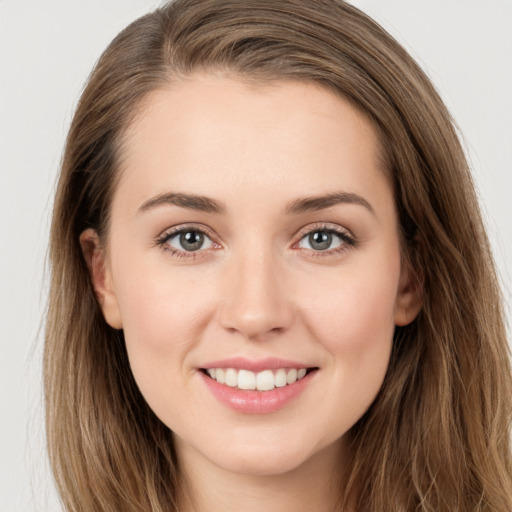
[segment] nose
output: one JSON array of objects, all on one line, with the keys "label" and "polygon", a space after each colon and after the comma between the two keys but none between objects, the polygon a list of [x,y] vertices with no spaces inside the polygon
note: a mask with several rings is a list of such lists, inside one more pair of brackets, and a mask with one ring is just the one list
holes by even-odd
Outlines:
[{"label": "nose", "polygon": [[273,335],[287,331],[293,320],[293,303],[283,270],[271,255],[260,253],[256,255],[242,255],[235,261],[230,262],[230,269],[225,274],[223,300],[220,308],[219,319],[221,326],[232,333],[237,333],[250,340],[264,340]]}]

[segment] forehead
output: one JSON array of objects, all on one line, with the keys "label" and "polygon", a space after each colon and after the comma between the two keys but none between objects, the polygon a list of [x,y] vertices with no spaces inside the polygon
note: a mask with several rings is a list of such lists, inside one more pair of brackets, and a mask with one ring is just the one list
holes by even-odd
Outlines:
[{"label": "forehead", "polygon": [[239,79],[214,75],[194,75],[149,94],[142,103],[139,112],[126,130],[122,144],[120,190],[130,185],[141,202],[149,196],[175,189],[207,195],[224,195],[235,189],[239,192],[265,189],[266,196],[272,188],[280,197],[309,194],[322,194],[333,188],[364,188],[386,179],[380,156],[380,143],[374,128],[367,118],[339,96],[315,83],[294,81],[285,81],[259,85],[249,84]]}]

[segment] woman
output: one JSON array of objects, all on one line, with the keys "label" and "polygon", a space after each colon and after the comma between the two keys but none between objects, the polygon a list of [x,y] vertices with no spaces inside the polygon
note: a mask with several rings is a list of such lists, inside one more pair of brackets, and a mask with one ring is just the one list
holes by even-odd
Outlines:
[{"label": "woman", "polygon": [[67,510],[270,510],[503,511],[512,509],[509,433],[511,378],[499,291],[468,168],[449,115],[428,79],[401,47],[368,17],[344,2],[177,0],[133,23],[114,40],[99,61],[84,92],[70,130],[55,205],[51,245],[52,279],[45,359],[48,434],[51,462]]}]

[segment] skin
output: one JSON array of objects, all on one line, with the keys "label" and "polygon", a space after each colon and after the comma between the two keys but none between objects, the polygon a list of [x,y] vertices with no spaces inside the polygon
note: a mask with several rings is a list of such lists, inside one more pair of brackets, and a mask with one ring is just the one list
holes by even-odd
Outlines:
[{"label": "skin", "polygon": [[[184,483],[190,498],[183,501],[183,510],[317,510],[333,510],[339,490],[336,485],[347,452],[345,434],[368,409],[381,387],[388,364],[394,327],[412,322],[421,304],[412,271],[402,264],[396,212],[391,186],[379,158],[379,142],[371,123],[345,101],[313,83],[286,82],[254,87],[231,76],[197,75],[150,94],[125,135],[120,182],[114,194],[108,238],[101,246],[94,230],[83,232],[81,242],[107,323],[123,330],[132,369],[142,394],[159,418],[173,430]],[[319,369],[302,394],[283,408],[270,414],[242,414],[223,405],[207,390],[197,369],[209,361],[237,356],[255,359],[274,357],[291,359]],[[140,210],[151,199],[170,192],[204,195],[224,205],[223,213],[206,212],[166,203]],[[339,203],[313,211],[286,213],[287,206],[301,198],[335,193],[353,193],[364,201]],[[209,237],[201,250],[185,252],[177,237],[162,243],[162,235],[171,228],[183,225],[206,230]],[[306,232],[336,229],[355,241],[353,245],[335,235],[328,250],[314,250]]]}]

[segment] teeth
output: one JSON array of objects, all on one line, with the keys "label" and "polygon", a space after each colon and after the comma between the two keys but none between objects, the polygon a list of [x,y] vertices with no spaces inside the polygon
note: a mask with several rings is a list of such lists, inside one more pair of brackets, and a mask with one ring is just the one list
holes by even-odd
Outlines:
[{"label": "teeth", "polygon": [[218,382],[224,384],[226,381],[226,373],[224,369],[222,368],[216,368],[218,369],[213,369],[215,376],[211,378],[214,378]]},{"label": "teeth", "polygon": [[297,380],[298,374],[297,370],[295,369],[290,369],[287,374],[287,384],[291,384],[293,383]]},{"label": "teeth", "polygon": [[251,390],[266,391],[292,384],[306,375],[306,368],[292,369],[265,370],[257,373],[243,369],[238,370],[233,368],[223,369],[225,368],[211,368],[206,370],[210,377],[220,383],[232,387],[237,387],[243,390]]},{"label": "teeth", "polygon": [[239,370],[238,375],[238,388],[246,390],[252,390],[256,389],[256,377],[254,373],[250,371],[244,370]]},{"label": "teeth", "polygon": [[256,377],[256,381],[257,383],[256,388],[261,391],[271,390],[275,387],[273,371],[269,370],[264,370],[266,371],[259,372]]},{"label": "teeth", "polygon": [[280,369],[276,372],[275,377],[275,387],[284,387],[287,383],[287,373],[285,369]]},{"label": "teeth", "polygon": [[234,369],[230,368],[226,370],[225,384],[228,386],[232,387],[236,387],[238,384],[238,372]]}]

